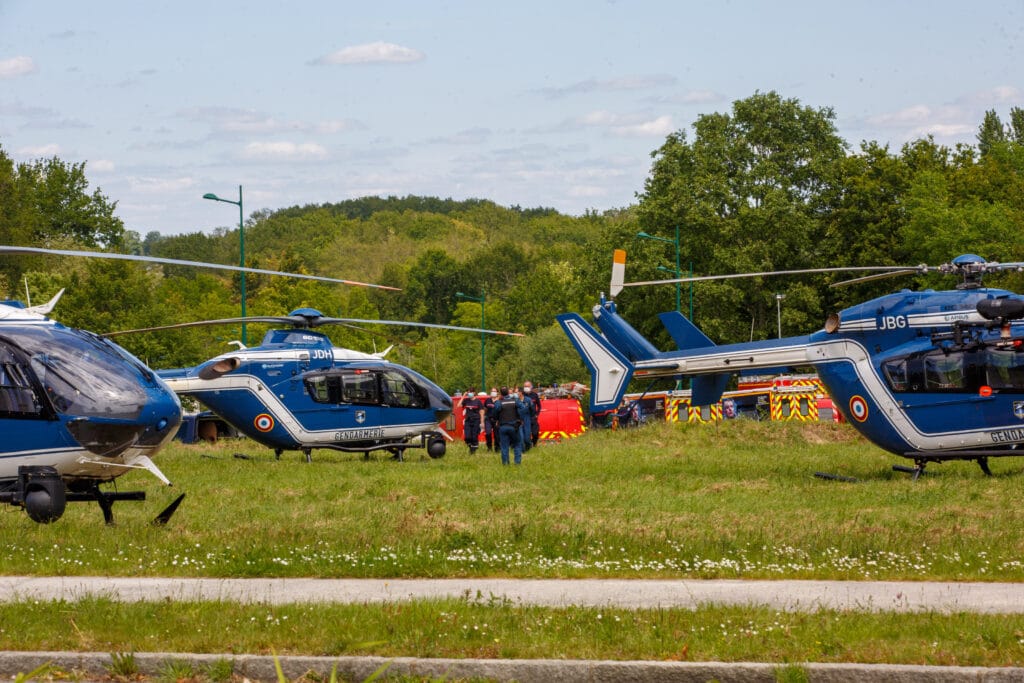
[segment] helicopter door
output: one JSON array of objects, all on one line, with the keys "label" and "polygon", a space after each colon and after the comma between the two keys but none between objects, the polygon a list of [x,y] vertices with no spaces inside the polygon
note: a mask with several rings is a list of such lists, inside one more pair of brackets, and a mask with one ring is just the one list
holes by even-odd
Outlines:
[{"label": "helicopter door", "polygon": [[306,375],[304,382],[308,393],[315,403],[321,404],[315,412],[324,418],[324,424],[340,430],[337,440],[359,440],[381,438],[381,399],[379,371],[368,369],[334,369],[318,374]]}]

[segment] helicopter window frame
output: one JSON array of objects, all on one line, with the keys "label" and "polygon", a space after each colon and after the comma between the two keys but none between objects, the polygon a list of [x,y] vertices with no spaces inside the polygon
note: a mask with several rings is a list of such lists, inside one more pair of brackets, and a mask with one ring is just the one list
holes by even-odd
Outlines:
[{"label": "helicopter window frame", "polygon": [[381,400],[382,405],[391,407],[412,408],[427,408],[429,404],[429,399],[417,383],[396,368],[388,368],[380,371]]},{"label": "helicopter window frame", "polygon": [[885,360],[880,367],[887,384],[894,393],[976,393],[985,385],[1006,393],[1024,393],[1024,352],[1018,349],[1004,349],[989,347],[957,350],[933,349]]},{"label": "helicopter window frame", "polygon": [[324,404],[381,405],[380,371],[375,369],[350,369],[349,368],[308,375],[304,378],[304,385],[309,396],[314,402]]},{"label": "helicopter window frame", "polygon": [[[32,383],[21,364],[12,358],[5,358],[0,361],[0,416],[11,418],[41,418],[45,416],[43,406]],[[9,352],[2,355],[9,356]]]}]

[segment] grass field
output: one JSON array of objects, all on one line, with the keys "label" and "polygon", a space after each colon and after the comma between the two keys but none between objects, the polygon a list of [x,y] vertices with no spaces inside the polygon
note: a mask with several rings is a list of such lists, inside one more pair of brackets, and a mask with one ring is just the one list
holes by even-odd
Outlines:
[{"label": "grass field", "polygon": [[[561,444],[546,444],[527,454],[521,468],[501,467],[495,454],[470,455],[457,443],[444,459],[433,461],[412,452],[404,463],[319,451],[310,465],[294,452],[275,462],[271,453],[247,441],[223,442],[215,446],[174,446],[161,453],[158,463],[177,485],[167,490],[146,473],[133,473],[117,481],[122,489],[145,488],[149,502],[116,504],[117,527],[104,527],[97,505],[74,504],[57,524],[39,527],[13,508],[0,515],[0,570],[3,574],[380,577],[446,576],[786,578],[1024,580],[1024,460],[994,460],[995,477],[985,477],[972,462],[933,466],[917,483],[889,468],[898,459],[868,444],[847,427],[731,421],[717,426],[654,425],[635,430],[593,432]],[[167,528],[151,527],[147,522],[180,490],[189,495]],[[857,477],[858,483],[824,481],[811,476],[817,470]]]},{"label": "grass field", "polygon": [[695,610],[577,608],[559,609],[518,606],[502,602],[430,601],[380,605],[236,605],[225,603],[117,603],[99,598],[75,602],[21,603],[0,607],[0,649],[28,651],[171,652],[233,654],[377,655],[384,656],[649,660],[894,663],[968,666],[1007,666],[1024,661],[1024,615],[1007,616],[826,612],[799,614],[747,608],[706,608]]},{"label": "grass field", "polygon": [[[656,425],[635,430],[593,432],[562,444],[547,444],[526,455],[521,468],[501,467],[495,454],[470,456],[460,443],[437,462],[411,452],[406,463],[319,452],[311,465],[293,453],[276,462],[271,453],[245,441],[168,448],[157,462],[177,485],[170,491],[142,472],[118,480],[122,489],[145,488],[150,501],[115,505],[118,526],[106,527],[96,505],[73,505],[58,523],[39,527],[13,508],[0,516],[0,573],[37,575],[408,577],[422,576],[796,578],[994,580],[1024,580],[1024,460],[995,461],[991,478],[970,463],[935,466],[917,483],[889,469],[897,459],[866,443],[847,426],[732,422],[713,427]],[[0,649],[312,654],[361,654],[469,657],[556,657],[626,659],[874,662],[1001,666],[1024,661],[1024,616],[839,613],[796,614],[749,608],[681,610],[551,609],[488,601],[428,601],[387,605],[247,606],[228,603],[120,603],[90,598],[75,602],[22,602],[0,605]],[[180,490],[189,495],[168,527],[152,527],[149,521]],[[815,470],[855,477],[858,483],[817,480]]]}]

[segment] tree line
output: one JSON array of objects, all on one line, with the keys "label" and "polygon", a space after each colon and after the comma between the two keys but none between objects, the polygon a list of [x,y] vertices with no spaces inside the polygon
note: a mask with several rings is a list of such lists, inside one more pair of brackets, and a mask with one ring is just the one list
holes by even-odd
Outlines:
[{"label": "tree line", "polygon": [[[244,224],[248,266],[318,274],[401,287],[396,293],[266,276],[247,276],[247,308],[250,315],[277,315],[308,305],[333,316],[480,326],[482,311],[487,328],[525,332],[526,338],[487,338],[488,384],[515,383],[528,377],[539,384],[586,379],[583,366],[553,319],[559,312],[588,310],[607,287],[612,249],[626,248],[628,280],[664,279],[675,266],[674,236],[679,228],[681,270],[703,275],[857,265],[938,264],[967,251],[1000,261],[1024,260],[1024,109],[1013,107],[1006,124],[991,110],[979,124],[976,144],[948,147],[924,137],[896,149],[868,140],[854,148],[838,135],[832,109],[810,107],[771,91],[734,102],[730,111],[701,115],[688,130],[673,132],[652,155],[651,171],[634,205],[571,217],[549,208],[504,207],[484,199],[456,200],[431,197],[371,197],[251,213]],[[101,332],[239,315],[240,277],[191,269],[91,260],[3,257],[0,280],[9,295],[43,300],[65,286],[69,291],[54,317],[68,324]],[[127,230],[115,214],[116,202],[88,185],[85,163],[71,165],[56,158],[17,164],[0,147],[0,243],[102,249],[229,264],[238,263],[239,236],[237,227],[169,236]],[[776,293],[785,296],[780,315],[784,335],[818,330],[828,312],[901,287],[952,286],[933,275],[830,289],[839,275],[702,282],[683,286],[683,312],[688,314],[691,295],[695,322],[721,344],[776,335]],[[337,344],[368,351],[394,345],[389,358],[421,371],[452,391],[479,385],[480,336],[473,334],[373,326],[327,329]],[[118,338],[120,343],[157,368],[191,365],[230,348],[226,342],[239,338],[238,327],[193,329]],[[654,314],[675,307],[675,287],[628,288],[618,297],[621,309],[635,326],[664,349],[670,345]],[[1006,275],[997,284],[1013,289],[1024,285],[1020,275]],[[638,239],[641,230],[662,240]],[[250,337],[267,328],[251,325]]]}]

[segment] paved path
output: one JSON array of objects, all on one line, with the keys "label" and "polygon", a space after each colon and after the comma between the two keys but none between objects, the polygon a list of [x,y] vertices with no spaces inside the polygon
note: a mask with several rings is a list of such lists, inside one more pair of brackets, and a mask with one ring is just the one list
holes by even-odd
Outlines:
[{"label": "paved path", "polygon": [[813,611],[824,609],[909,612],[922,611],[1024,614],[1024,584],[986,583],[857,581],[634,580],[440,579],[272,579],[40,577],[0,576],[0,601],[30,599],[71,600],[92,594],[123,601],[160,600],[218,600],[263,603],[327,602],[374,603],[433,598],[468,598],[476,601],[507,600],[517,604],[552,606],[582,605],[633,608],[671,607],[692,609],[702,605],[760,605],[787,611]]}]

